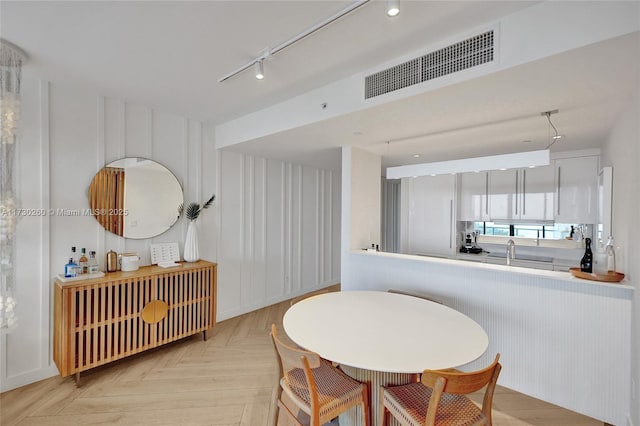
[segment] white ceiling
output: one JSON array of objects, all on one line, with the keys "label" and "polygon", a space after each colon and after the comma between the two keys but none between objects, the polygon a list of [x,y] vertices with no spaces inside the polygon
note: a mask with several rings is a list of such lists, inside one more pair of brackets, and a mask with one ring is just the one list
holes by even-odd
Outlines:
[{"label": "white ceiling", "polygon": [[[286,40],[345,7],[350,1],[256,1],[30,2],[0,1],[0,36],[23,48],[30,57],[24,74],[61,83],[85,86],[106,95],[217,124],[265,107],[390,60],[434,42],[530,6],[536,2],[432,1],[402,1],[402,14],[391,20],[384,15],[384,1],[373,1],[267,61],[265,81],[257,81],[250,70],[222,84],[216,80],[259,54],[262,50]],[[431,161],[544,148],[548,138],[548,129],[538,112],[559,107],[560,113],[551,118],[566,138],[556,145],[571,149],[599,145],[631,90],[638,89],[639,41],[636,35],[581,49],[398,102],[248,143],[233,148],[258,155],[339,168],[339,146],[348,143],[364,146],[386,156],[386,164]],[[431,136],[389,143],[385,141],[426,134]],[[415,152],[423,155],[416,160],[409,156]]]}]

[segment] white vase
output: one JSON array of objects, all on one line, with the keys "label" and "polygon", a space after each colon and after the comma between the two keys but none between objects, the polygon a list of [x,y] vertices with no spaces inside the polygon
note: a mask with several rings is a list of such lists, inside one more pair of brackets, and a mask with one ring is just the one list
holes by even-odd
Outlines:
[{"label": "white vase", "polygon": [[195,221],[191,221],[188,226],[184,248],[184,260],[187,262],[194,262],[199,260],[199,254],[197,238],[197,230]]}]

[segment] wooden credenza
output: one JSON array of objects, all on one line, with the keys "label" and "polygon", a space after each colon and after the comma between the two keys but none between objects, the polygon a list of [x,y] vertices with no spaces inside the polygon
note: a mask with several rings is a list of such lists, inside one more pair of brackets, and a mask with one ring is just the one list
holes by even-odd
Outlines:
[{"label": "wooden credenza", "polygon": [[102,278],[68,282],[55,281],[54,339],[53,357],[60,373],[64,377],[75,373],[78,382],[80,372],[201,332],[206,339],[206,331],[216,324],[216,263],[201,261],[182,264],[178,267],[164,268],[153,266],[141,267],[138,271],[108,273]]}]

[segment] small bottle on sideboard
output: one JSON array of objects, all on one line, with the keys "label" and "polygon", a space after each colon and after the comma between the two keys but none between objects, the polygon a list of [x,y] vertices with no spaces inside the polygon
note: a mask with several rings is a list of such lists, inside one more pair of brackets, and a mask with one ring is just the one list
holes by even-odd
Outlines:
[{"label": "small bottle on sideboard", "polygon": [[87,274],[88,272],[88,259],[86,255],[86,249],[82,247],[80,257],[78,261],[79,271],[80,269],[80,274]]},{"label": "small bottle on sideboard", "polygon": [[580,267],[582,272],[592,273],[593,265],[593,254],[591,248],[591,239],[586,237],[585,242],[585,252],[582,258],[580,263]]},{"label": "small bottle on sideboard", "polygon": [[88,265],[88,272],[89,274],[93,274],[99,272],[99,265],[96,256],[96,252],[91,250]]},{"label": "small bottle on sideboard", "polygon": [[64,274],[65,278],[69,278],[76,277],[77,275],[77,265],[74,260],[73,257],[69,257],[69,261],[65,266],[64,270]]}]

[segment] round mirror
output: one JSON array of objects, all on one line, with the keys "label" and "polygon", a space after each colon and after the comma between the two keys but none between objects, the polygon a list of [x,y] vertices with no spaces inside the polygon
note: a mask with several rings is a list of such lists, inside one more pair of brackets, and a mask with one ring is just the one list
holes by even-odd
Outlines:
[{"label": "round mirror", "polygon": [[108,164],[95,175],[89,188],[89,202],[92,215],[107,230],[117,235],[134,239],[141,239],[154,237],[168,230],[177,221],[183,200],[182,188],[174,174],[164,166],[152,160],[141,158],[124,158]]}]

